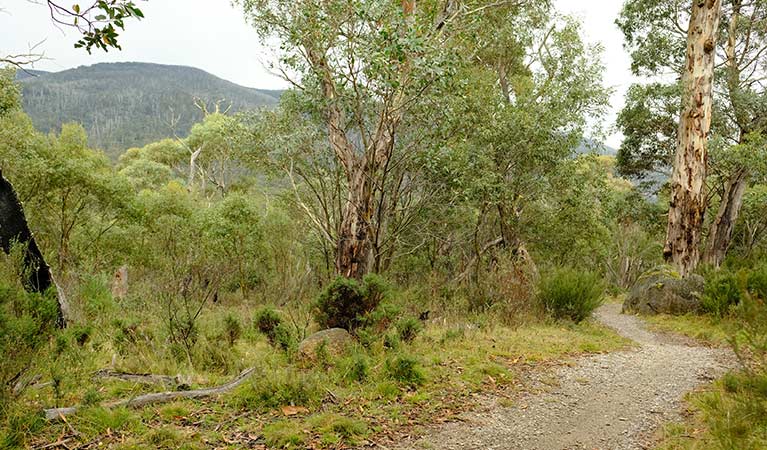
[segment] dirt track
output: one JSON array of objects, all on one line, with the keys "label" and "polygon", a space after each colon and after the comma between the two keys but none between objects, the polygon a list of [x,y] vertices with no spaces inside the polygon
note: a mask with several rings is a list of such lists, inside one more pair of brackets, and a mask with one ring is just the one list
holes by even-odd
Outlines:
[{"label": "dirt track", "polygon": [[400,449],[424,448],[456,450],[485,449],[589,449],[616,450],[648,448],[651,436],[661,423],[678,419],[683,395],[725,372],[730,357],[727,351],[690,345],[681,339],[674,339],[647,331],[640,318],[620,314],[620,304],[606,304],[595,313],[598,320],[639,344],[637,349],[575,359],[572,365],[564,366],[553,373],[553,377],[542,377],[533,381],[530,392],[519,398],[513,407],[501,407],[494,398],[487,398],[479,410],[465,414],[462,421],[433,428],[418,440],[401,443]]}]

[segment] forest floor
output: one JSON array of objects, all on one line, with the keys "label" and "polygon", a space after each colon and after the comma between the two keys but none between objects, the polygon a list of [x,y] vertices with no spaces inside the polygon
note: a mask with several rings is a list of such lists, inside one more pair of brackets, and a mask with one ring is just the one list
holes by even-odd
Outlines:
[{"label": "forest floor", "polygon": [[734,358],[728,350],[701,346],[695,341],[675,335],[649,331],[644,321],[634,316],[620,314],[620,304],[608,303],[596,312],[597,320],[638,344],[635,349],[578,358],[552,372],[535,372],[529,375],[528,387],[512,404],[493,396],[486,396],[478,409],[461,415],[460,421],[432,427],[423,436],[398,443],[397,448],[449,449],[591,449],[642,449],[651,447],[661,424],[681,419],[682,400],[685,394],[711,382],[734,364]]}]

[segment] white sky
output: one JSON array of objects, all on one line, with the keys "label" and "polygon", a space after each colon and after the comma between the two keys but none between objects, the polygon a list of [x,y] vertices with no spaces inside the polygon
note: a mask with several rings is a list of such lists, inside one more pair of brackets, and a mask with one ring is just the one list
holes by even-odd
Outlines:
[{"label": "white sky", "polygon": [[[285,82],[270,74],[263,66],[270,54],[259,44],[255,32],[246,24],[240,11],[232,7],[229,0],[140,0],[138,3],[147,18],[139,22],[131,21],[121,35],[120,42],[124,50],[105,53],[95,49],[91,56],[81,49],[74,49],[73,44],[78,38],[72,31],[58,29],[49,20],[47,7],[26,0],[0,0],[0,54],[22,53],[36,44],[42,42],[37,49],[44,52],[47,59],[36,64],[35,69],[55,71],[102,62],[134,61],[193,66],[244,86],[271,89],[288,87]],[[611,102],[611,113],[606,124],[609,132],[617,112],[623,105],[623,96],[632,79],[629,69],[630,61],[622,46],[624,39],[614,23],[623,2],[619,0],[554,0],[560,12],[576,15],[583,22],[587,40],[591,42],[601,42],[605,48],[604,61],[606,66],[605,83],[616,89]],[[612,133],[606,142],[616,148],[622,139],[620,135]],[[75,0],[62,0],[68,4]]]}]

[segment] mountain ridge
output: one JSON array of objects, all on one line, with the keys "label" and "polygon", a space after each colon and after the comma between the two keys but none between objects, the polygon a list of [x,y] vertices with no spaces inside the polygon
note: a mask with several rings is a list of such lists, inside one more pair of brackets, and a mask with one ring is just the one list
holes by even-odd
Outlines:
[{"label": "mountain ridge", "polygon": [[196,98],[202,100],[211,109],[216,102],[222,102],[235,112],[276,105],[282,91],[250,88],[239,85],[194,67],[135,62],[101,63],[73,68],[58,72],[30,71],[16,75],[22,86],[24,110],[29,114],[37,128],[44,132],[56,131],[65,122],[77,122],[82,124],[88,133],[91,145],[105,150],[110,156],[115,157],[128,148],[142,146],[151,142],[176,135],[185,136],[193,124],[202,120],[203,114],[194,103]]}]

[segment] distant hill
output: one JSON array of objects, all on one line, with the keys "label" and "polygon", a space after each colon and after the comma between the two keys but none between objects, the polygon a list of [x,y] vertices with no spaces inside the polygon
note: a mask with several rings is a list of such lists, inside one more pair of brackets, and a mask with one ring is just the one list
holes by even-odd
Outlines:
[{"label": "distant hill", "polygon": [[38,77],[50,73],[45,71],[28,69],[19,69],[16,74],[16,79],[19,81],[29,78]]},{"label": "distant hill", "polygon": [[585,138],[581,143],[573,152],[577,155],[595,153],[598,155],[609,156],[617,156],[617,149],[611,147],[603,143],[587,138]]},{"label": "distant hill", "polygon": [[194,104],[195,97],[205,101],[211,107],[217,101],[222,101],[222,107],[230,105],[232,112],[271,106],[278,102],[281,91],[263,90],[244,87],[191,67],[140,63],[102,63],[53,73],[40,71],[18,72],[23,89],[23,107],[40,131],[56,130],[65,122],[79,122],[87,129],[91,146],[102,148],[114,158],[129,147],[141,146],[160,139],[173,136],[174,132],[184,137],[194,124],[202,119],[202,113]]}]

